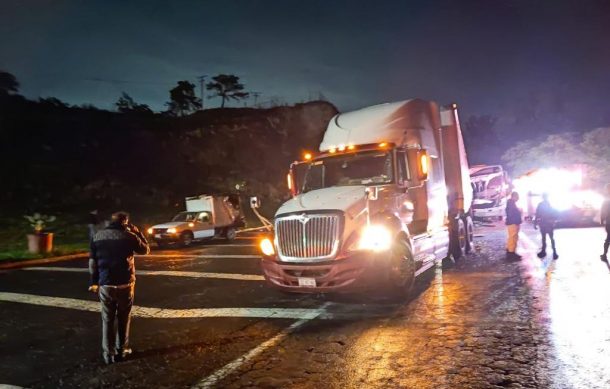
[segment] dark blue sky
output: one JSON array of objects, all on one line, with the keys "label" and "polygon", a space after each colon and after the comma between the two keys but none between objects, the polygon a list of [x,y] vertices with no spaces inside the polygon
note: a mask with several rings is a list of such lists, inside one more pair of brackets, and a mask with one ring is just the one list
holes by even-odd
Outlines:
[{"label": "dark blue sky", "polygon": [[[159,111],[168,97],[168,90],[179,80],[186,79],[195,82],[199,74],[233,73],[241,77],[248,90],[261,92],[262,102],[274,97],[289,103],[307,100],[321,93],[342,110],[411,97],[430,98],[444,103],[456,100],[468,113],[514,115],[533,99],[549,106],[559,105],[581,119],[607,107],[610,96],[610,2],[582,1],[232,1],[115,2],[111,1],[29,1],[3,0],[0,4],[0,68],[15,74],[22,85],[22,93],[29,97],[54,96],[73,104],[89,103],[109,109],[122,91]],[[207,106],[219,106],[219,100],[206,101]]]}]

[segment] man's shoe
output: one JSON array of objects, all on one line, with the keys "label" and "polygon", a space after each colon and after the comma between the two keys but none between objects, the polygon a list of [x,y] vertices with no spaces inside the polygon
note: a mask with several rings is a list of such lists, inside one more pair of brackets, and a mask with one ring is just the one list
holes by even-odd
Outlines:
[{"label": "man's shoe", "polygon": [[607,262],[607,255],[605,254],[604,254],[600,255],[600,257],[601,261],[606,262]]},{"label": "man's shoe", "polygon": [[124,348],[126,349],[121,349],[117,350],[117,354],[115,358],[118,361],[123,361],[127,359],[132,353],[134,351],[130,348]]},{"label": "man's shoe", "polygon": [[553,254],[553,260],[557,260],[559,257],[557,253],[555,251]]},{"label": "man's shoe", "polygon": [[104,352],[103,356],[103,360],[105,365],[110,365],[114,363],[115,363],[115,356],[106,354]]},{"label": "man's shoe", "polygon": [[537,254],[538,258],[542,258],[541,259],[546,257],[546,253],[545,251],[541,251]]}]

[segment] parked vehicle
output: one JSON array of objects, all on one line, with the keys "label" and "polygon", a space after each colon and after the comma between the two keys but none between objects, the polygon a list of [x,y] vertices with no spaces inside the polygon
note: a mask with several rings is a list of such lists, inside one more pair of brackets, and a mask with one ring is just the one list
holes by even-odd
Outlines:
[{"label": "parked vehicle", "polygon": [[502,220],[505,214],[505,210],[508,199],[510,195],[510,182],[507,173],[501,165],[477,165],[470,168],[470,176],[473,187],[474,194],[473,207],[473,216],[476,219],[491,218]]},{"label": "parked vehicle", "polygon": [[557,213],[557,225],[589,225],[598,223],[603,197],[601,193],[593,189],[588,177],[586,165],[571,165],[559,167],[535,169],[520,177],[515,180],[515,188],[520,194],[524,216],[528,219],[534,219],[537,205],[541,202],[543,193],[548,193],[551,205]]},{"label": "parked vehicle", "polygon": [[184,246],[189,246],[194,241],[221,237],[228,240],[234,240],[236,233],[236,228],[243,225],[243,218],[238,208],[230,200],[228,196],[219,196],[202,195],[186,198],[186,211],[180,212],[169,222],[156,225],[148,229],[148,233],[160,248],[173,243],[178,243]]},{"label": "parked vehicle", "polygon": [[265,277],[272,286],[288,291],[313,293],[349,290],[370,285],[387,286],[393,295],[403,295],[409,292],[416,277],[444,258],[458,259],[473,246],[473,225],[471,215],[472,191],[467,160],[460,128],[456,104],[441,108],[434,102],[415,99],[379,105],[335,116],[329,123],[317,156],[306,152],[304,161],[292,164],[288,180],[294,197],[282,205],[275,214],[274,235],[261,241],[262,265]]}]

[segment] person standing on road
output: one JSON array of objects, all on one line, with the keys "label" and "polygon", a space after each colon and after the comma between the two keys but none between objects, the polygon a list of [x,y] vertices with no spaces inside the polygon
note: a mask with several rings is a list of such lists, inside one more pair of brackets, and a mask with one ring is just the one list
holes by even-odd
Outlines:
[{"label": "person standing on road", "polygon": [[553,258],[554,260],[558,259],[554,237],[554,229],[557,218],[557,214],[550,204],[547,193],[543,193],[543,200],[537,207],[535,215],[534,226],[535,229],[540,228],[542,243],[541,251],[536,255],[540,258],[546,257],[546,236],[548,235],[550,239],[553,252]]},{"label": "person standing on road", "polygon": [[605,186],[606,195],[601,209],[600,217],[602,225],[605,225],[607,235],[604,244],[604,249],[603,253],[600,257],[602,261],[607,261],[607,256],[608,250],[610,246],[610,183]]},{"label": "person standing on road", "polygon": [[[129,215],[124,212],[117,212],[112,215],[111,223],[105,228],[97,232],[92,239],[89,266],[91,278],[89,290],[98,294],[101,302],[102,326],[102,338],[103,360],[107,365],[124,359],[133,351],[129,347],[129,339],[131,312],[134,297],[135,283],[135,277],[134,254],[148,254],[150,250],[149,245],[145,237],[138,228],[129,222]],[[118,324],[115,328],[115,318]]]},{"label": "person standing on road", "polygon": [[521,259],[521,256],[516,253],[516,249],[518,241],[518,236],[522,219],[522,212],[517,206],[517,202],[519,199],[519,194],[516,192],[512,192],[510,198],[507,203],[506,210],[506,221],[508,237],[507,240],[507,255],[505,259],[517,261]]}]

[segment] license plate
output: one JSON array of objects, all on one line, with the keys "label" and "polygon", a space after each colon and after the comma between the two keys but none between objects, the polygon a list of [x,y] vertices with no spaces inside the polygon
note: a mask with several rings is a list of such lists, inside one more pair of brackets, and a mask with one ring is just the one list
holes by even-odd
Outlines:
[{"label": "license plate", "polygon": [[156,238],[161,238],[161,234],[157,234],[153,236]]},{"label": "license plate", "polygon": [[310,287],[312,288],[317,286],[315,278],[309,278],[299,277],[298,280],[299,286],[302,287]]}]

